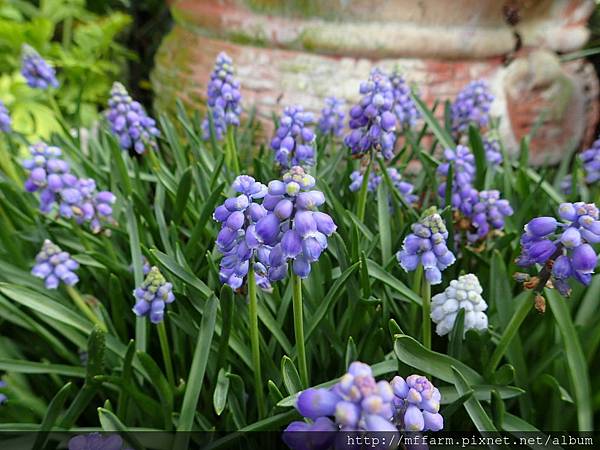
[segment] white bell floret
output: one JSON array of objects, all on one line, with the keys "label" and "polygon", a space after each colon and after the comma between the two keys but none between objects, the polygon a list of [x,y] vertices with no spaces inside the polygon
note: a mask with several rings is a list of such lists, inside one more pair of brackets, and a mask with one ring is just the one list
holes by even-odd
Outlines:
[{"label": "white bell floret", "polygon": [[448,334],[453,328],[458,313],[461,309],[465,309],[464,328],[464,332],[471,329],[484,330],[488,328],[488,318],[484,311],[487,309],[487,304],[481,295],[483,290],[477,277],[473,274],[469,274],[458,277],[458,280],[454,280],[450,282],[450,286],[446,288],[444,292],[433,296],[432,301],[432,306],[431,319],[437,324],[436,333],[441,336]]}]

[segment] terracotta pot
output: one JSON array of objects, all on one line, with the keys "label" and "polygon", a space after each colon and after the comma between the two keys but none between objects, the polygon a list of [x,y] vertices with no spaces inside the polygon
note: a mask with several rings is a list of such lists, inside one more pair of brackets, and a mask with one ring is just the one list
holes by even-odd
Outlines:
[{"label": "terracotta pot", "polygon": [[594,7],[592,0],[537,0],[500,2],[496,0],[384,0],[305,1],[279,0],[173,0],[170,5],[176,24],[159,49],[152,81],[156,96],[156,108],[165,111],[173,108],[176,96],[194,108],[203,104],[207,81],[218,52],[225,51],[234,59],[241,84],[245,107],[255,106],[259,115],[269,121],[273,112],[279,113],[283,106],[297,103],[315,111],[320,110],[324,96],[334,95],[344,98],[350,103],[357,100],[359,81],[366,79],[372,67],[400,67],[409,81],[415,83],[426,101],[452,99],[469,80],[483,78],[489,81],[495,94],[494,113],[501,116],[501,133],[510,150],[517,151],[519,139],[538,121],[539,127],[532,141],[532,161],[563,159],[566,150],[591,141],[598,118],[598,81],[592,66],[583,60],[561,61],[557,55],[581,48],[588,39],[587,20]]}]

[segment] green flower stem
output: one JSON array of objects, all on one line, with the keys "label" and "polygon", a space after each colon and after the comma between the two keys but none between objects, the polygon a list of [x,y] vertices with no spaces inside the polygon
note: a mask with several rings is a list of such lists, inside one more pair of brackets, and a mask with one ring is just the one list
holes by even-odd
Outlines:
[{"label": "green flower stem", "polygon": [[240,172],[238,155],[236,142],[234,132],[234,126],[228,126],[226,136],[226,143],[228,159],[233,167],[229,167],[235,174],[239,174]]},{"label": "green flower stem", "polygon": [[160,162],[158,159],[157,155],[155,154],[155,150],[149,149],[146,152],[150,161],[151,166],[152,170],[158,171],[160,167]]},{"label": "green flower stem", "polygon": [[422,282],[421,290],[422,306],[422,336],[423,346],[428,349],[431,349],[431,321],[430,317],[431,311],[431,286],[424,276]]},{"label": "green flower stem", "polygon": [[298,275],[292,274],[293,292],[293,304],[294,324],[297,353],[297,357],[301,381],[304,388],[309,387],[309,381],[306,357],[305,343],[304,340],[303,317],[302,282]]},{"label": "green flower stem", "polygon": [[249,328],[251,345],[252,361],[254,375],[254,379],[259,419],[264,418],[266,411],[265,406],[264,395],[262,385],[262,378],[260,361],[260,344],[259,335],[258,312],[256,285],[256,281],[252,262],[250,262],[247,278],[248,282],[249,312]]},{"label": "green flower stem", "polygon": [[364,218],[366,210],[366,206],[368,191],[368,185],[369,177],[372,167],[372,158],[370,158],[366,169],[364,173],[360,191],[359,192],[357,207],[357,216],[360,221],[364,223]]},{"label": "green flower stem", "polygon": [[167,378],[171,386],[175,387],[175,379],[174,375],[168,338],[166,328],[163,319],[157,326],[157,330],[159,338],[161,349],[166,370]]},{"label": "green flower stem", "polygon": [[107,330],[106,326],[104,323],[91,309],[81,296],[79,292],[72,286],[66,286],[66,289],[69,295],[72,299],[75,304],[84,314],[87,317],[95,324],[98,325],[105,333]]}]

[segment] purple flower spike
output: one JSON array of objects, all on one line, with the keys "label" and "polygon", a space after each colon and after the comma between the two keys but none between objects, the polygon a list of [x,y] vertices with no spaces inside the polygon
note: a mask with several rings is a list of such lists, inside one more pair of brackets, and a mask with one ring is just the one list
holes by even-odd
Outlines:
[{"label": "purple flower spike", "polygon": [[[207,92],[207,105],[212,114],[214,128],[217,140],[221,142],[228,126],[239,126],[242,109],[240,104],[241,100],[240,86],[239,81],[234,78],[234,69],[232,60],[226,53],[222,52],[217,56],[215,65],[209,81]],[[207,116],[202,123],[203,138],[206,140],[210,138],[210,123]]]},{"label": "purple flower spike", "polygon": [[66,285],[71,286],[75,285],[79,280],[75,272],[79,267],[78,262],[71,258],[70,254],[64,251],[58,246],[49,240],[45,240],[41,250],[36,257],[36,262],[31,272],[35,276],[44,280],[46,289],[56,289],[61,281]]},{"label": "purple flower spike", "polygon": [[468,233],[468,239],[473,242],[485,238],[491,230],[500,230],[504,229],[505,217],[513,215],[513,210],[508,201],[500,198],[500,192],[496,190],[482,191],[478,193],[478,201],[473,205],[471,218],[472,224],[476,232],[474,233]]},{"label": "purple flower spike", "polygon": [[148,316],[151,322],[155,325],[163,321],[166,304],[172,303],[175,299],[172,289],[172,284],[166,281],[157,266],[153,266],[150,270],[143,283],[133,291],[136,302],[132,310],[138,316]]},{"label": "purple flower spike", "polygon": [[11,119],[10,114],[4,103],[0,101],[0,131],[7,133],[11,132],[12,130],[12,123]]},{"label": "purple flower spike", "polygon": [[[4,404],[7,400],[7,396],[5,394],[1,393],[0,394],[0,405]],[[6,382],[0,380],[0,388],[4,388],[7,386]]]},{"label": "purple flower spike", "polygon": [[[311,424],[294,422],[287,428],[285,432],[322,431],[350,431],[397,432],[398,430],[392,421],[395,415],[395,410],[393,404],[395,398],[393,389],[387,381],[375,381],[370,366],[360,362],[355,362],[350,365],[347,373],[332,388],[312,388],[302,392],[298,397],[296,406],[301,415],[313,421]],[[295,448],[305,448],[297,446]]]},{"label": "purple flower spike", "polygon": [[467,131],[469,124],[473,124],[481,128],[487,126],[489,122],[489,113],[491,104],[495,98],[490,91],[489,85],[484,80],[477,80],[469,83],[458,95],[451,107],[452,127],[453,131],[459,133],[463,133]]},{"label": "purple flower spike", "polygon": [[417,375],[411,375],[404,380],[402,377],[397,376],[392,380],[391,384],[394,388],[394,396],[393,404],[395,408],[395,420],[396,424],[401,431],[409,431],[413,432],[422,431],[440,431],[443,427],[443,417],[439,414],[439,410],[441,399],[441,395],[438,389],[433,386],[426,377]]},{"label": "purple flower spike", "polygon": [[342,134],[344,127],[344,121],[345,115],[344,111],[345,103],[344,101],[335,97],[329,97],[325,99],[325,106],[321,111],[321,116],[318,123],[318,128],[322,134],[330,134],[337,137]]},{"label": "purple flower spike", "polygon": [[593,143],[592,147],[586,150],[579,155],[580,161],[582,162],[585,173],[585,179],[588,184],[594,184],[600,180],[600,138]]},{"label": "purple flower spike", "polygon": [[336,226],[330,216],[317,210],[325,201],[323,193],[313,189],[316,180],[299,166],[295,166],[283,175],[282,181],[276,180],[270,182],[267,193],[264,198],[263,205],[267,212],[256,224],[255,231],[260,242],[273,247],[269,257],[268,272],[270,281],[276,281],[284,278],[287,271],[288,263],[292,262],[292,271],[302,278],[306,278],[310,273],[312,263],[317,261],[322,253],[327,247],[327,237],[335,232]]},{"label": "purple flower spike", "polygon": [[499,166],[503,161],[503,156],[501,150],[500,142],[497,138],[493,137],[484,137],[483,142],[484,148],[487,162],[493,166]]},{"label": "purple flower spike", "polygon": [[[223,255],[219,274],[221,282],[228,285],[233,289],[239,289],[244,283],[252,262],[254,270],[256,283],[261,288],[267,290],[271,288],[266,275],[268,270],[271,246],[259,241],[259,233],[265,227],[264,223],[259,227],[260,220],[267,216],[267,212],[263,205],[259,205],[256,201],[263,198],[267,195],[267,187],[263,184],[258,182],[252,177],[245,175],[240,175],[234,181],[232,187],[236,194],[214,210],[213,219],[221,224],[222,228],[217,237],[217,248]],[[275,219],[272,228],[272,235],[276,237],[279,233],[279,222]]]},{"label": "purple flower spike", "polygon": [[45,61],[35,49],[25,43],[22,48],[21,63],[21,73],[26,80],[27,84],[32,88],[45,90],[50,87],[57,88],[59,85],[54,68]]},{"label": "purple flower spike", "polygon": [[287,169],[293,166],[310,166],[314,164],[315,152],[315,136],[314,132],[310,126],[315,122],[312,113],[304,111],[303,107],[295,105],[291,106],[285,108],[280,121],[279,126],[274,136],[271,141],[271,147],[275,153],[275,158],[277,162],[282,168]]},{"label": "purple flower spike", "polygon": [[123,446],[123,439],[117,434],[107,435],[103,435],[99,433],[92,433],[88,434],[75,436],[68,441],[68,450],[122,450]]},{"label": "purple flower spike", "polygon": [[455,255],[446,247],[446,241],[448,234],[446,227],[440,215],[434,212],[425,216],[418,222],[412,225],[412,232],[404,239],[403,248],[397,254],[397,258],[402,268],[407,272],[416,270],[419,264],[422,264],[425,270],[425,275],[428,282],[433,285],[441,283],[441,272],[451,265],[455,262]]},{"label": "purple flower spike", "polygon": [[360,89],[361,98],[360,102],[351,108],[349,126],[352,131],[344,139],[345,144],[351,151],[352,155],[362,155],[372,152],[380,152],[386,160],[392,158],[395,142],[395,132],[397,124],[397,119],[393,110],[395,100],[392,84],[387,74],[376,68],[372,70],[368,81],[361,84]]},{"label": "purple flower spike", "polygon": [[405,129],[408,128],[413,128],[421,117],[420,113],[417,109],[416,105],[411,96],[411,90],[404,78],[400,73],[396,71],[391,75],[390,80],[392,85],[394,100],[394,112],[401,127]]},{"label": "purple flower spike", "polygon": [[112,87],[108,104],[109,108],[106,113],[106,117],[110,124],[112,132],[118,140],[122,149],[126,151],[133,150],[138,154],[142,154],[149,150],[157,150],[158,147],[156,139],[161,133],[156,126],[155,120],[148,116],[142,105],[138,102],[133,100],[123,85],[118,82],[114,82]]},{"label": "purple flower spike", "polygon": [[570,277],[587,286],[591,281],[591,276],[598,262],[598,256],[590,244],[600,243],[600,228],[599,211],[595,204],[578,203],[564,203],[559,206],[558,213],[562,223],[551,217],[543,217],[535,218],[525,225],[525,230],[521,238],[522,251],[517,261],[519,265],[526,267],[536,264],[548,265],[552,267],[551,278],[553,284],[561,294],[569,296],[570,292],[568,281]]}]

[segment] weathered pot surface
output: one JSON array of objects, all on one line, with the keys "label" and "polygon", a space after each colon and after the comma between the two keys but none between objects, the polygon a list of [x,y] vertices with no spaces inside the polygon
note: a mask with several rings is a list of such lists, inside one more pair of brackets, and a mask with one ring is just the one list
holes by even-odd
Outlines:
[{"label": "weathered pot surface", "polygon": [[592,141],[598,117],[598,81],[592,66],[581,59],[562,61],[558,54],[580,49],[588,39],[587,20],[595,4],[589,0],[540,0],[499,2],[495,0],[343,0],[336,1],[246,0],[173,0],[170,5],[176,24],[158,51],[152,80],[156,96],[155,106],[160,110],[172,110],[175,97],[194,107],[203,104],[207,82],[217,54],[225,50],[235,61],[246,108],[254,106],[266,123],[286,105],[297,103],[315,111],[321,110],[324,96],[335,95],[353,103],[358,97],[358,86],[374,66],[386,68],[400,67],[408,80],[418,86],[422,97],[430,104],[435,99],[452,99],[469,80],[481,78],[488,80],[496,97],[492,111],[501,117],[501,134],[509,150],[517,151],[519,141],[537,122],[538,126],[531,143],[533,162],[555,162],[563,158],[566,151]]}]

